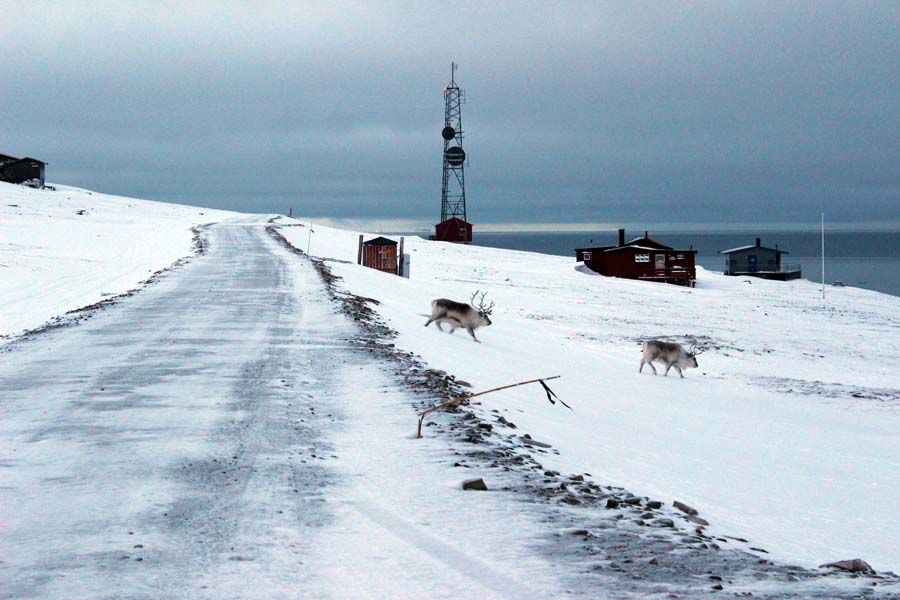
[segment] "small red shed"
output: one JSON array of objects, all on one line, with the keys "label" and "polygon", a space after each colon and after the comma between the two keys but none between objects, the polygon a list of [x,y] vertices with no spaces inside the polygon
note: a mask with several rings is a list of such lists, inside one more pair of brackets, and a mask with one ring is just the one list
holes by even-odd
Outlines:
[{"label": "small red shed", "polygon": [[435,235],[431,237],[432,240],[471,244],[473,231],[472,224],[456,217],[453,217],[440,223],[435,226]]},{"label": "small red shed", "polygon": [[363,265],[372,268],[391,274],[396,274],[398,261],[397,242],[384,237],[377,237],[363,243]]},{"label": "small red shed", "polygon": [[693,287],[696,280],[695,258],[696,250],[676,250],[649,238],[646,232],[644,237],[625,242],[624,237],[624,229],[619,229],[619,245],[576,249],[576,259],[595,272],[608,276],[679,284]]}]

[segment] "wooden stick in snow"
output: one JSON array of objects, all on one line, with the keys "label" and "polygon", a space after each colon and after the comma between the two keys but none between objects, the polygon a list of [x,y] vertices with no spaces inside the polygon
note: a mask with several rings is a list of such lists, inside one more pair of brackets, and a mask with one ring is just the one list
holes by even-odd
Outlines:
[{"label": "wooden stick in snow", "polygon": [[442,408],[456,407],[472,398],[502,390],[523,385],[561,378],[560,374],[548,377],[530,380],[498,387],[481,392],[450,399],[430,408],[418,413],[419,419],[418,423],[417,438],[422,438],[422,427],[425,416]]}]

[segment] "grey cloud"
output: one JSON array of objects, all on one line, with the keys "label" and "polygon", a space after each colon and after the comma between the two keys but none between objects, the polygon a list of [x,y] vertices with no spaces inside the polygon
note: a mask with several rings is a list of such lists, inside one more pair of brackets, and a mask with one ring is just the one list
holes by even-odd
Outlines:
[{"label": "grey cloud", "polygon": [[435,3],[366,5],[276,4],[54,3],[42,4],[38,20],[32,3],[6,3],[0,29],[3,153],[36,155],[50,162],[49,179],[108,192],[251,211],[294,211],[316,217],[433,220],[439,210],[442,97],[452,59],[461,64],[458,79],[469,95],[462,114],[470,163],[467,175],[470,215],[477,222],[667,221],[812,220],[820,205],[848,220],[900,222],[900,93],[895,78],[900,69],[900,5],[833,3],[566,3]]}]

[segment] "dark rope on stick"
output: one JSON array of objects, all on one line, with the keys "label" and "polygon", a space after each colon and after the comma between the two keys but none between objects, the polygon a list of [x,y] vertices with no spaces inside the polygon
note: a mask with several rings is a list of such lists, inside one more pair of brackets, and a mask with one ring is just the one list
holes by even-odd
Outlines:
[{"label": "dark rope on stick", "polygon": [[570,406],[560,399],[547,385],[543,379],[539,380],[539,382],[542,386],[546,392],[548,401],[552,404],[555,405],[554,397],[558,401],[564,406],[570,410],[572,410],[571,406]]}]

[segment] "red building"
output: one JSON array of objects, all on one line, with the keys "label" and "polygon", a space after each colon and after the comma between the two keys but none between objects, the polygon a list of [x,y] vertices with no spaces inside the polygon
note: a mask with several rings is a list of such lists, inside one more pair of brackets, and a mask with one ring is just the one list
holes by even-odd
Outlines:
[{"label": "red building", "polygon": [[644,237],[625,242],[625,229],[619,229],[619,245],[576,249],[576,259],[592,270],[603,275],[624,278],[672,283],[693,287],[696,279],[695,258],[696,250],[675,250],[648,237],[646,231]]},{"label": "red building", "polygon": [[398,257],[397,246],[397,242],[383,237],[382,236],[363,242],[363,265],[372,268],[391,274],[397,274]]},{"label": "red building", "polygon": [[437,241],[444,241],[471,244],[473,231],[472,224],[456,217],[452,217],[440,223],[435,226],[435,234],[429,238]]}]

